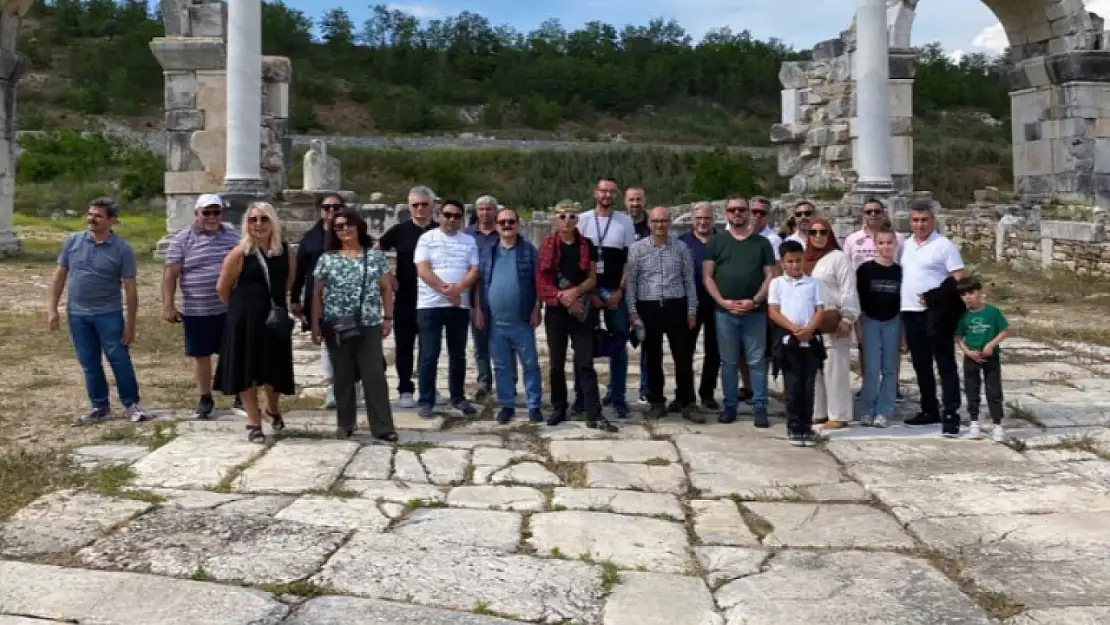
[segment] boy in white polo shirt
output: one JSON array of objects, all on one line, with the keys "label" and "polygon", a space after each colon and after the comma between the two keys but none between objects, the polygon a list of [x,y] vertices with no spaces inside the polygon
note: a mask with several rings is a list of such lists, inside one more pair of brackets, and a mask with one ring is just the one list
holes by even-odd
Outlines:
[{"label": "boy in white polo shirt", "polygon": [[770,318],[781,330],[773,332],[776,340],[772,349],[784,374],[784,386],[788,419],[788,439],[792,445],[801,446],[814,443],[816,439],[812,427],[816,376],[825,358],[825,349],[818,332],[824,308],[824,299],[820,282],[803,274],[804,249],[798,241],[788,240],[782,243],[779,250],[783,272],[770,283],[768,301]]}]

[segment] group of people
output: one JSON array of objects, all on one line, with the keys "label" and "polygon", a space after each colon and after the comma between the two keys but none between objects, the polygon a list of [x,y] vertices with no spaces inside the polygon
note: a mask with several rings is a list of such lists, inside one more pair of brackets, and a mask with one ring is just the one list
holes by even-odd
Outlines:
[{"label": "group of people", "polygon": [[[737,421],[741,402],[752,403],[755,427],[768,428],[768,376],[783,373],[790,443],[808,445],[820,430],[842,429],[857,419],[865,426],[886,427],[900,398],[897,379],[901,352],[909,351],[921,396],[920,410],[905,426],[939,426],[946,437],[960,435],[960,387],[955,349],[962,351],[970,436],[979,437],[980,390],[984,385],[995,439],[1004,438],[999,344],[1007,336],[1005,316],[982,300],[982,285],[966,276],[957,246],[937,232],[931,203],[911,205],[911,237],[894,233],[882,202],[870,199],[864,206],[862,227],[839,244],[831,224],[808,202],[797,203],[781,233],[766,223],[771,204],[766,198],[728,197],[722,230],[710,203],[695,205],[690,232],[675,237],[668,208],[647,209],[644,189],[624,189],[624,212],[614,207],[621,192],[615,179],[602,177],[593,188],[594,207],[583,212],[570,200],[556,205],[553,232],[535,245],[520,235],[520,216],[489,195],[477,199],[471,226],[463,202],[440,200],[425,186],[408,192],[409,217],[373,241],[363,218],[336,193],[318,197],[319,220],[292,253],[272,205],[258,202],[247,207],[239,232],[224,222],[226,204],[216,194],[198,198],[194,224],[172,235],[162,281],[164,318],[183,325],[186,354],[194,359],[199,419],[213,417],[213,390],[234,396],[246,418],[249,441],[263,442],[263,412],[276,431],[284,427],[278,396],[294,394],[292,336],[297,318],[321,348],[329,385],[325,405],[337,411],[337,435],[348,438],[356,429],[360,394],[375,438],[396,441],[386,379],[383,340],[394,332],[399,406],[429,418],[444,403],[468,417],[479,412],[465,395],[468,338],[474,342],[478,388],[475,401],[495,397],[498,423],[513,421],[522,377],[528,420],[555,425],[578,412],[593,429],[618,430],[601,412],[608,404],[617,419],[629,416],[626,390],[629,345],[638,346],[641,362],[640,400],[653,420],[674,412],[693,422],[705,422],[697,400],[723,424]],[[146,420],[128,351],[137,312],[134,255],[112,229],[119,210],[109,199],[90,202],[86,231],[71,235],[63,245],[50,295],[48,321],[56,329],[60,296],[68,283],[67,317],[92,406],[79,424],[111,418],[100,352],[108,356],[129,418]],[[547,334],[551,412],[542,413],[542,375],[534,331],[543,323]],[[671,346],[676,397],[666,402],[663,339]],[[852,346],[858,344],[864,384],[853,399],[850,374]],[[446,337],[448,397],[436,394],[439,355]],[[705,357],[696,387],[693,357],[698,336],[703,336]],[[573,350],[574,400],[570,402],[565,371],[569,348]],[[595,361],[609,364],[608,388],[601,394]],[[714,397],[719,376],[723,406]],[[395,253],[395,270],[384,253]]]}]

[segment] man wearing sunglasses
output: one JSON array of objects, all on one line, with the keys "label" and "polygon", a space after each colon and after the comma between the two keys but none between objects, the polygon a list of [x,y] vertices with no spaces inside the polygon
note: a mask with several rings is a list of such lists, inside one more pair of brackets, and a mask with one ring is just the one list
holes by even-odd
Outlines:
[{"label": "man wearing sunglasses", "polygon": [[473,237],[461,231],[465,213],[464,205],[459,200],[445,200],[440,211],[442,221],[439,228],[423,233],[417,243],[413,258],[419,280],[416,316],[419,335],[419,397],[417,404],[419,416],[431,418],[437,398],[436,378],[440,351],[445,335],[448,353],[448,376],[451,405],[466,417],[473,417],[478,412],[464,396],[467,336],[471,320],[471,291],[479,277],[479,260],[478,247]]},{"label": "man wearing sunglasses", "polygon": [[793,211],[794,231],[785,239],[795,241],[801,244],[805,248],[807,240],[810,221],[815,215],[816,210],[813,204],[804,200],[797,203]]},{"label": "man wearing sunglasses", "polygon": [[[224,200],[218,195],[207,194],[199,197],[196,203],[194,223],[171,236],[165,259],[162,285],[163,317],[169,323],[183,323],[185,354],[194,360],[194,375],[200,397],[196,411],[196,417],[203,420],[212,418],[215,408],[212,392],[213,376],[212,356],[219,353],[226,319],[227,305],[218,298],[216,287],[222,263],[229,252],[239,244],[239,237],[234,228],[223,222]],[[177,308],[175,301],[178,284],[181,291],[181,309]]]}]

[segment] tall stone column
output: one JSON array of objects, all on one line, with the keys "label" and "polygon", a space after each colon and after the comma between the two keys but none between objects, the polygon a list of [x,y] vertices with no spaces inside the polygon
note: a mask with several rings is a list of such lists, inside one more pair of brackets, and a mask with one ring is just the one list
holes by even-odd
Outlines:
[{"label": "tall stone column", "polygon": [[17,125],[16,116],[16,96],[17,84],[27,67],[26,59],[16,51],[16,47],[21,16],[30,6],[30,2],[25,2],[8,11],[7,6],[0,15],[0,257],[21,252],[21,243],[14,231],[14,206],[15,154]]},{"label": "tall stone column", "polygon": [[235,0],[228,3],[228,19],[226,101],[227,108],[226,172],[223,188],[224,197],[231,205],[232,215],[239,216],[249,202],[267,200],[271,197],[268,186],[262,177],[261,162],[262,138],[261,130],[263,105],[259,97],[263,90],[261,42],[261,0]]},{"label": "tall stone column", "polygon": [[890,193],[893,189],[891,170],[891,110],[889,76],[889,43],[886,4],[884,0],[858,0],[856,19],[856,48],[854,59],[856,110],[855,130],[856,144],[853,153],[854,166],[858,175],[855,192]]}]

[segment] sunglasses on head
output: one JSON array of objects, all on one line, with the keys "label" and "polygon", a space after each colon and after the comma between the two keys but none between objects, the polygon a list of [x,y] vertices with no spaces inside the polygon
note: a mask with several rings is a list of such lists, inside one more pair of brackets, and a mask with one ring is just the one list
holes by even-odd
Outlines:
[{"label": "sunglasses on head", "polygon": [[449,220],[457,220],[462,218],[462,213],[450,212],[442,212],[441,214],[444,219]]},{"label": "sunglasses on head", "polygon": [[266,215],[256,215],[248,217],[248,223],[254,224],[265,223],[270,223],[270,217]]},{"label": "sunglasses on head", "polygon": [[497,221],[497,225],[505,227],[512,226],[517,224],[517,219],[503,219]]}]

